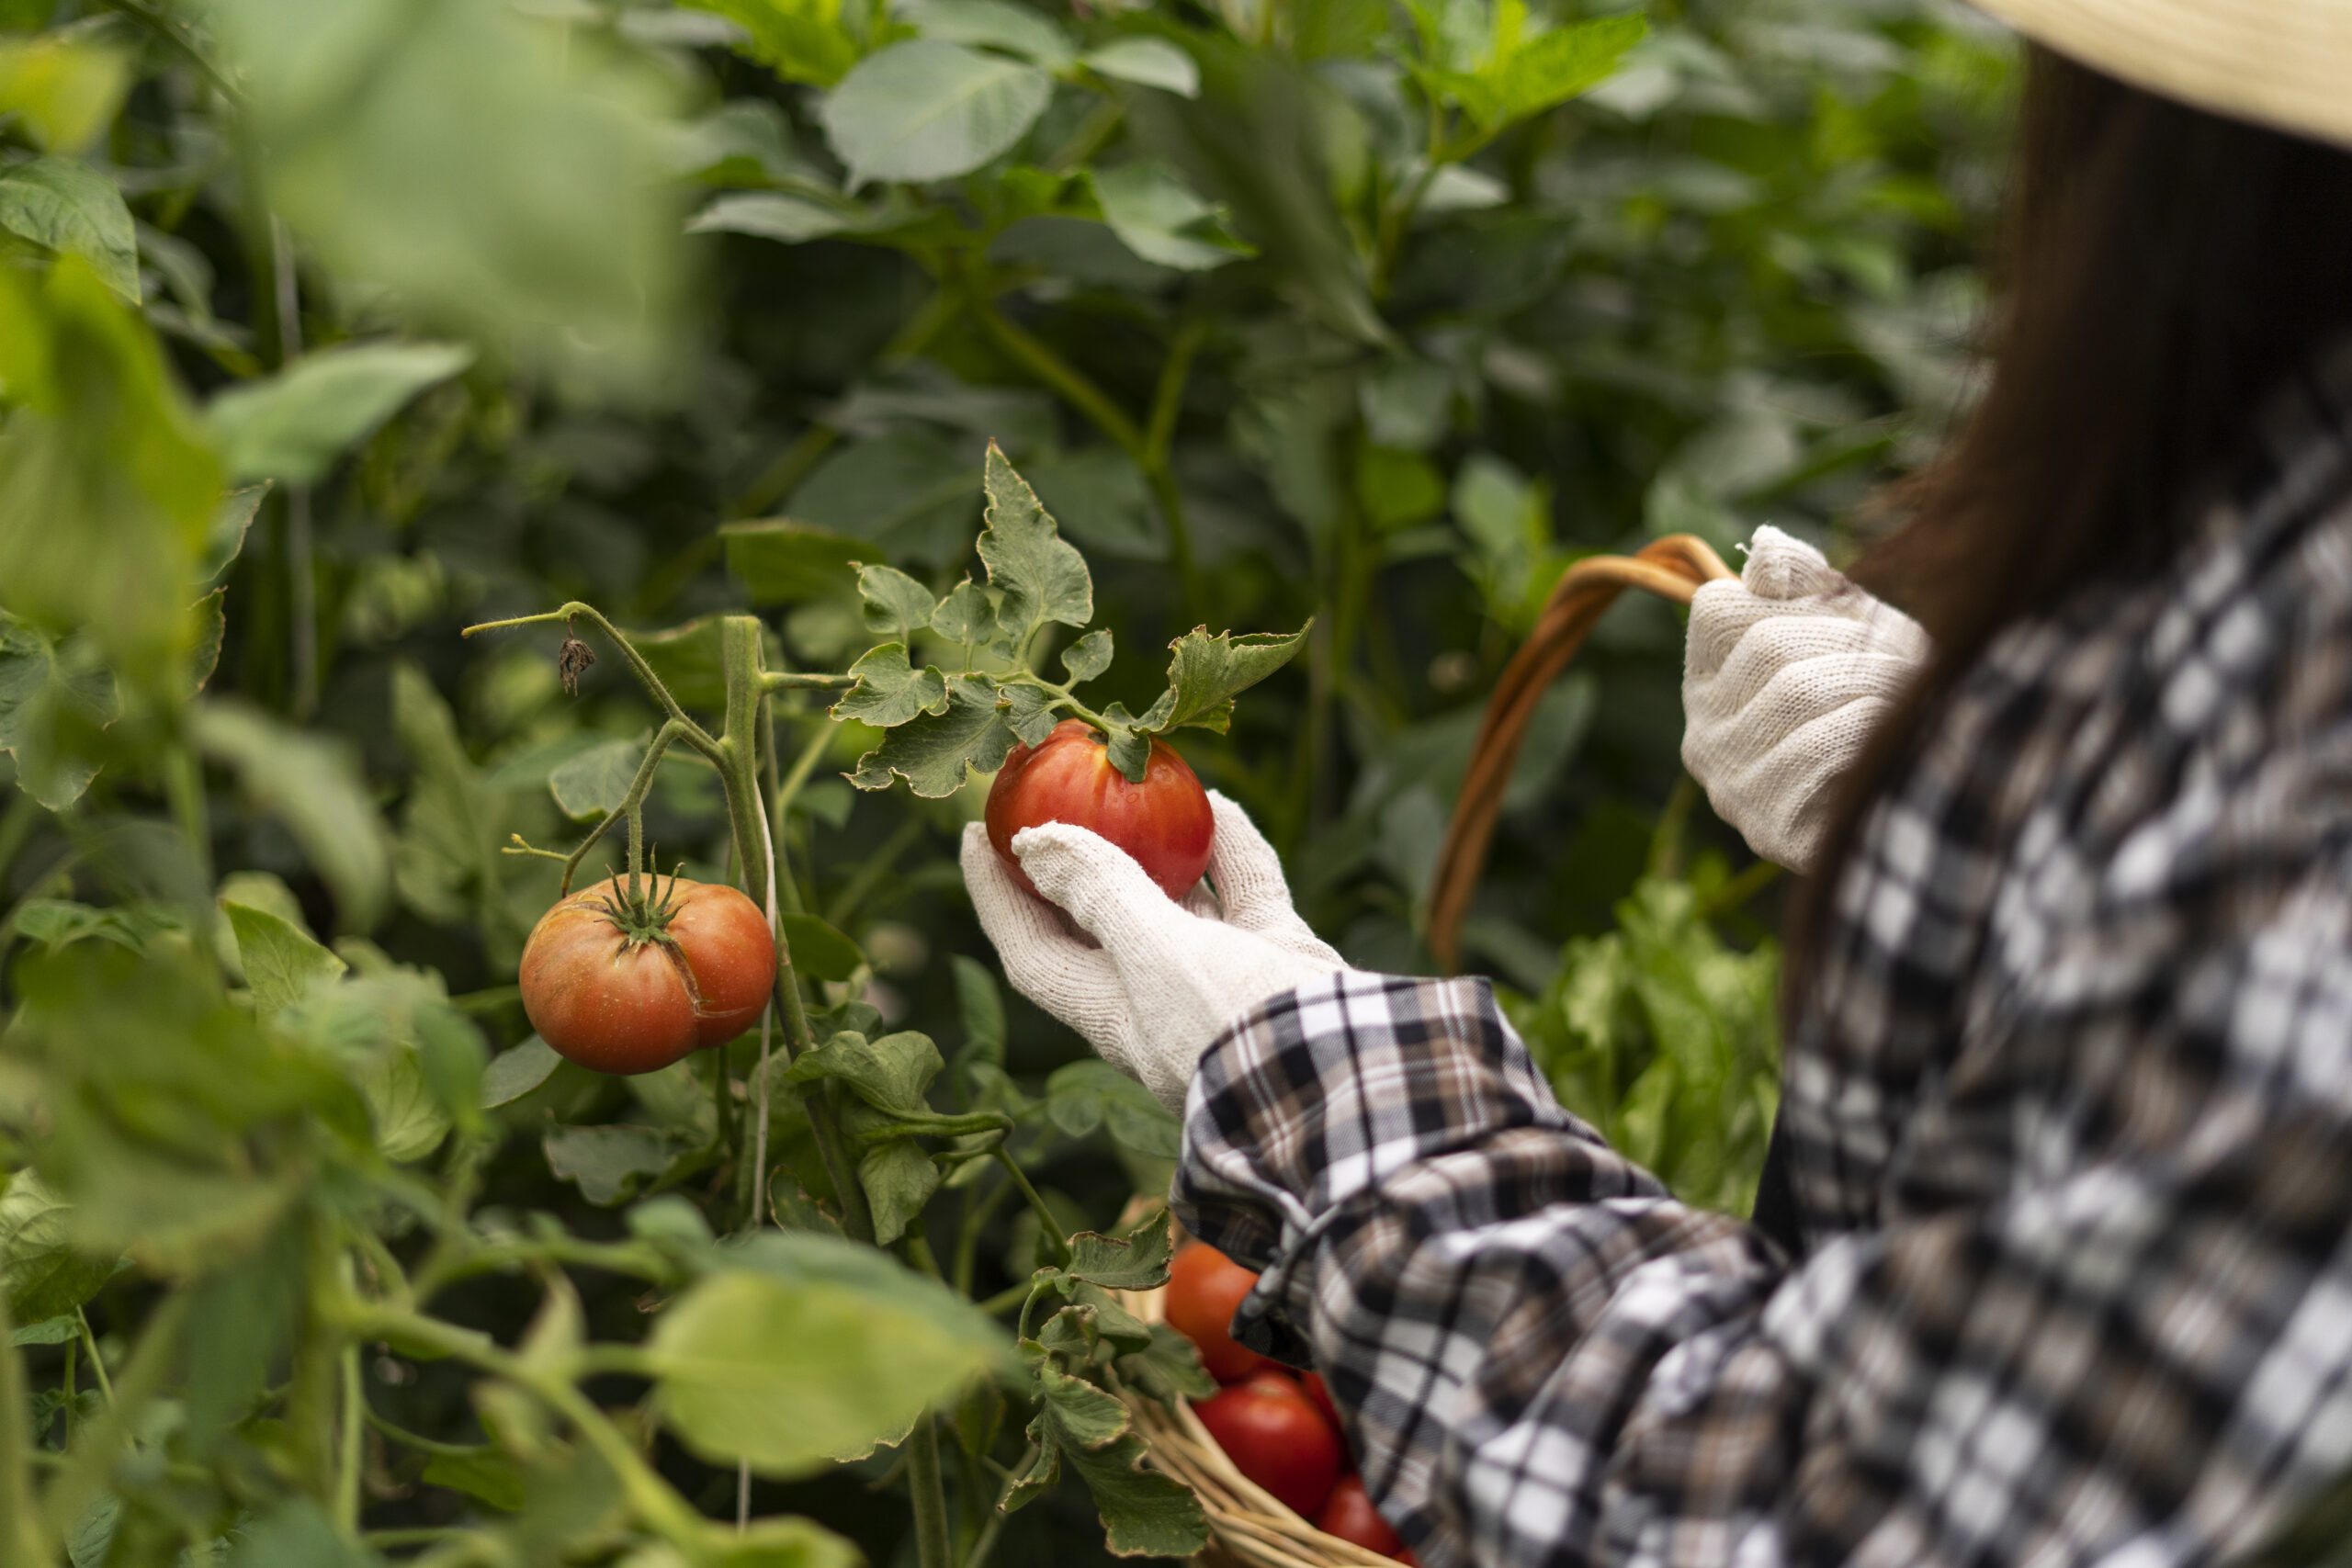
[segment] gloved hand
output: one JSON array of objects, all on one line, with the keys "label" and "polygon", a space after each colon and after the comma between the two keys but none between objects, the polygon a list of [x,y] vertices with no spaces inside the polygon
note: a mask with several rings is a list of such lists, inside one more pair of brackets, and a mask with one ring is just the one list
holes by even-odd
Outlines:
[{"label": "gloved hand", "polygon": [[1812,867],[1826,830],[1830,792],[1931,652],[1931,642],[1918,624],[1833,570],[1820,551],[1770,525],[1757,529],[1741,580],[1710,582],[1699,588],[1690,615],[1683,689],[1686,720],[1681,759],[1723,818],[1737,829],[1758,854],[1800,873]]},{"label": "gloved hand", "polygon": [[1259,1003],[1300,985],[1350,966],[1295,913],[1278,856],[1238,806],[1212,790],[1215,828],[1208,873],[1216,891],[1197,887],[1182,906],[1170,899],[1132,858],[1092,831],[1049,822],[1014,834],[1012,845],[1030,880],[1059,910],[1020,888],[999,861],[980,824],[967,826],[960,857],[974,908],[1014,987],[1078,1032],[1112,1065],[1139,1079],[1161,1104],[1179,1115],[1198,1058],[1218,1034]]}]

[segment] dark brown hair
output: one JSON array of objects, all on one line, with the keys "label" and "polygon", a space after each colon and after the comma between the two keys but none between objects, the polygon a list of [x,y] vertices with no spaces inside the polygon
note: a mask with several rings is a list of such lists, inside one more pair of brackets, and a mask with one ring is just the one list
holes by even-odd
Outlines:
[{"label": "dark brown hair", "polygon": [[2248,446],[2253,414],[2272,389],[2352,325],[2352,154],[2304,139],[2212,115],[2125,85],[2050,51],[2030,51],[1997,283],[1991,376],[1982,399],[1942,456],[1888,496],[1903,525],[1855,564],[1855,577],[1917,615],[1937,639],[1931,665],[1849,775],[1822,860],[1794,911],[1790,1005],[1799,1005],[1833,889],[1870,806],[1896,781],[1947,694],[2003,626],[2051,606],[2077,585],[2155,571],[2174,555],[2204,495]]}]

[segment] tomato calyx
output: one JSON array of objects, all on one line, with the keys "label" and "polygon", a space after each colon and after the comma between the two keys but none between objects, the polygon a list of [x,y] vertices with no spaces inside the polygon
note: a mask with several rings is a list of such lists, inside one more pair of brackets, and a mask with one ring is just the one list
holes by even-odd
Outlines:
[{"label": "tomato calyx", "polygon": [[664,891],[658,873],[646,875],[644,887],[633,893],[622,891],[628,880],[616,874],[610,879],[613,890],[594,902],[603,918],[620,936],[624,953],[646,946],[657,947],[675,969],[698,1018],[706,1012],[706,1004],[692,966],[669,928],[679,913],[675,897],[680,873],[674,869]]}]

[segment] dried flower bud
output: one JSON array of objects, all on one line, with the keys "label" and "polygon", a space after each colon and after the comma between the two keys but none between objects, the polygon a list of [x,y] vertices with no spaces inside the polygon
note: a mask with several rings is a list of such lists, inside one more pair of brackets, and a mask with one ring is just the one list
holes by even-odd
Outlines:
[{"label": "dried flower bud", "polygon": [[559,652],[558,666],[559,675],[566,694],[576,695],[578,680],[581,674],[596,661],[593,650],[583,642],[574,637],[567,637]]}]

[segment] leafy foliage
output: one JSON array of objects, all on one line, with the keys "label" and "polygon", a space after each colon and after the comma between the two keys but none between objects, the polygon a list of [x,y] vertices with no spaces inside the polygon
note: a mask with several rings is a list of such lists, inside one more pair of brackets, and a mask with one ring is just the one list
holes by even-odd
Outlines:
[{"label": "leafy foliage", "polygon": [[[0,3],[0,1560],[30,1564],[383,1564],[389,1558],[832,1566],[902,1554],[910,1502],[942,1505],[956,1562],[1187,1552],[1202,1539],[1198,1504],[1148,1468],[1116,1392],[1170,1400],[1205,1388],[1189,1348],[1116,1304],[1165,1270],[1164,1228],[1110,1233],[1130,1192],[1164,1190],[1178,1129],[1159,1105],[995,983],[952,860],[981,773],[1067,715],[1102,725],[1126,766],[1166,733],[1283,846],[1306,913],[1360,965],[1419,971],[1427,881],[1487,687],[1570,559],[1679,529],[1729,546],[1765,517],[1830,537],[1864,488],[1917,457],[1958,398],[2007,52],[1992,34],[1909,0],[1702,0],[1638,15],[1612,0],[1046,7],[1022,0],[603,0],[517,6],[373,0]],[[1496,975],[1561,1097],[1702,1202],[1744,1202],[1770,1111],[1772,951],[1736,843],[1675,793],[1679,635],[1661,607],[1625,604],[1537,713],[1464,943]],[[773,891],[793,979],[763,1028],[654,1075],[599,1079],[533,1036],[512,982],[525,935],[567,878],[635,862]],[[568,866],[521,842],[574,835]]]}]

